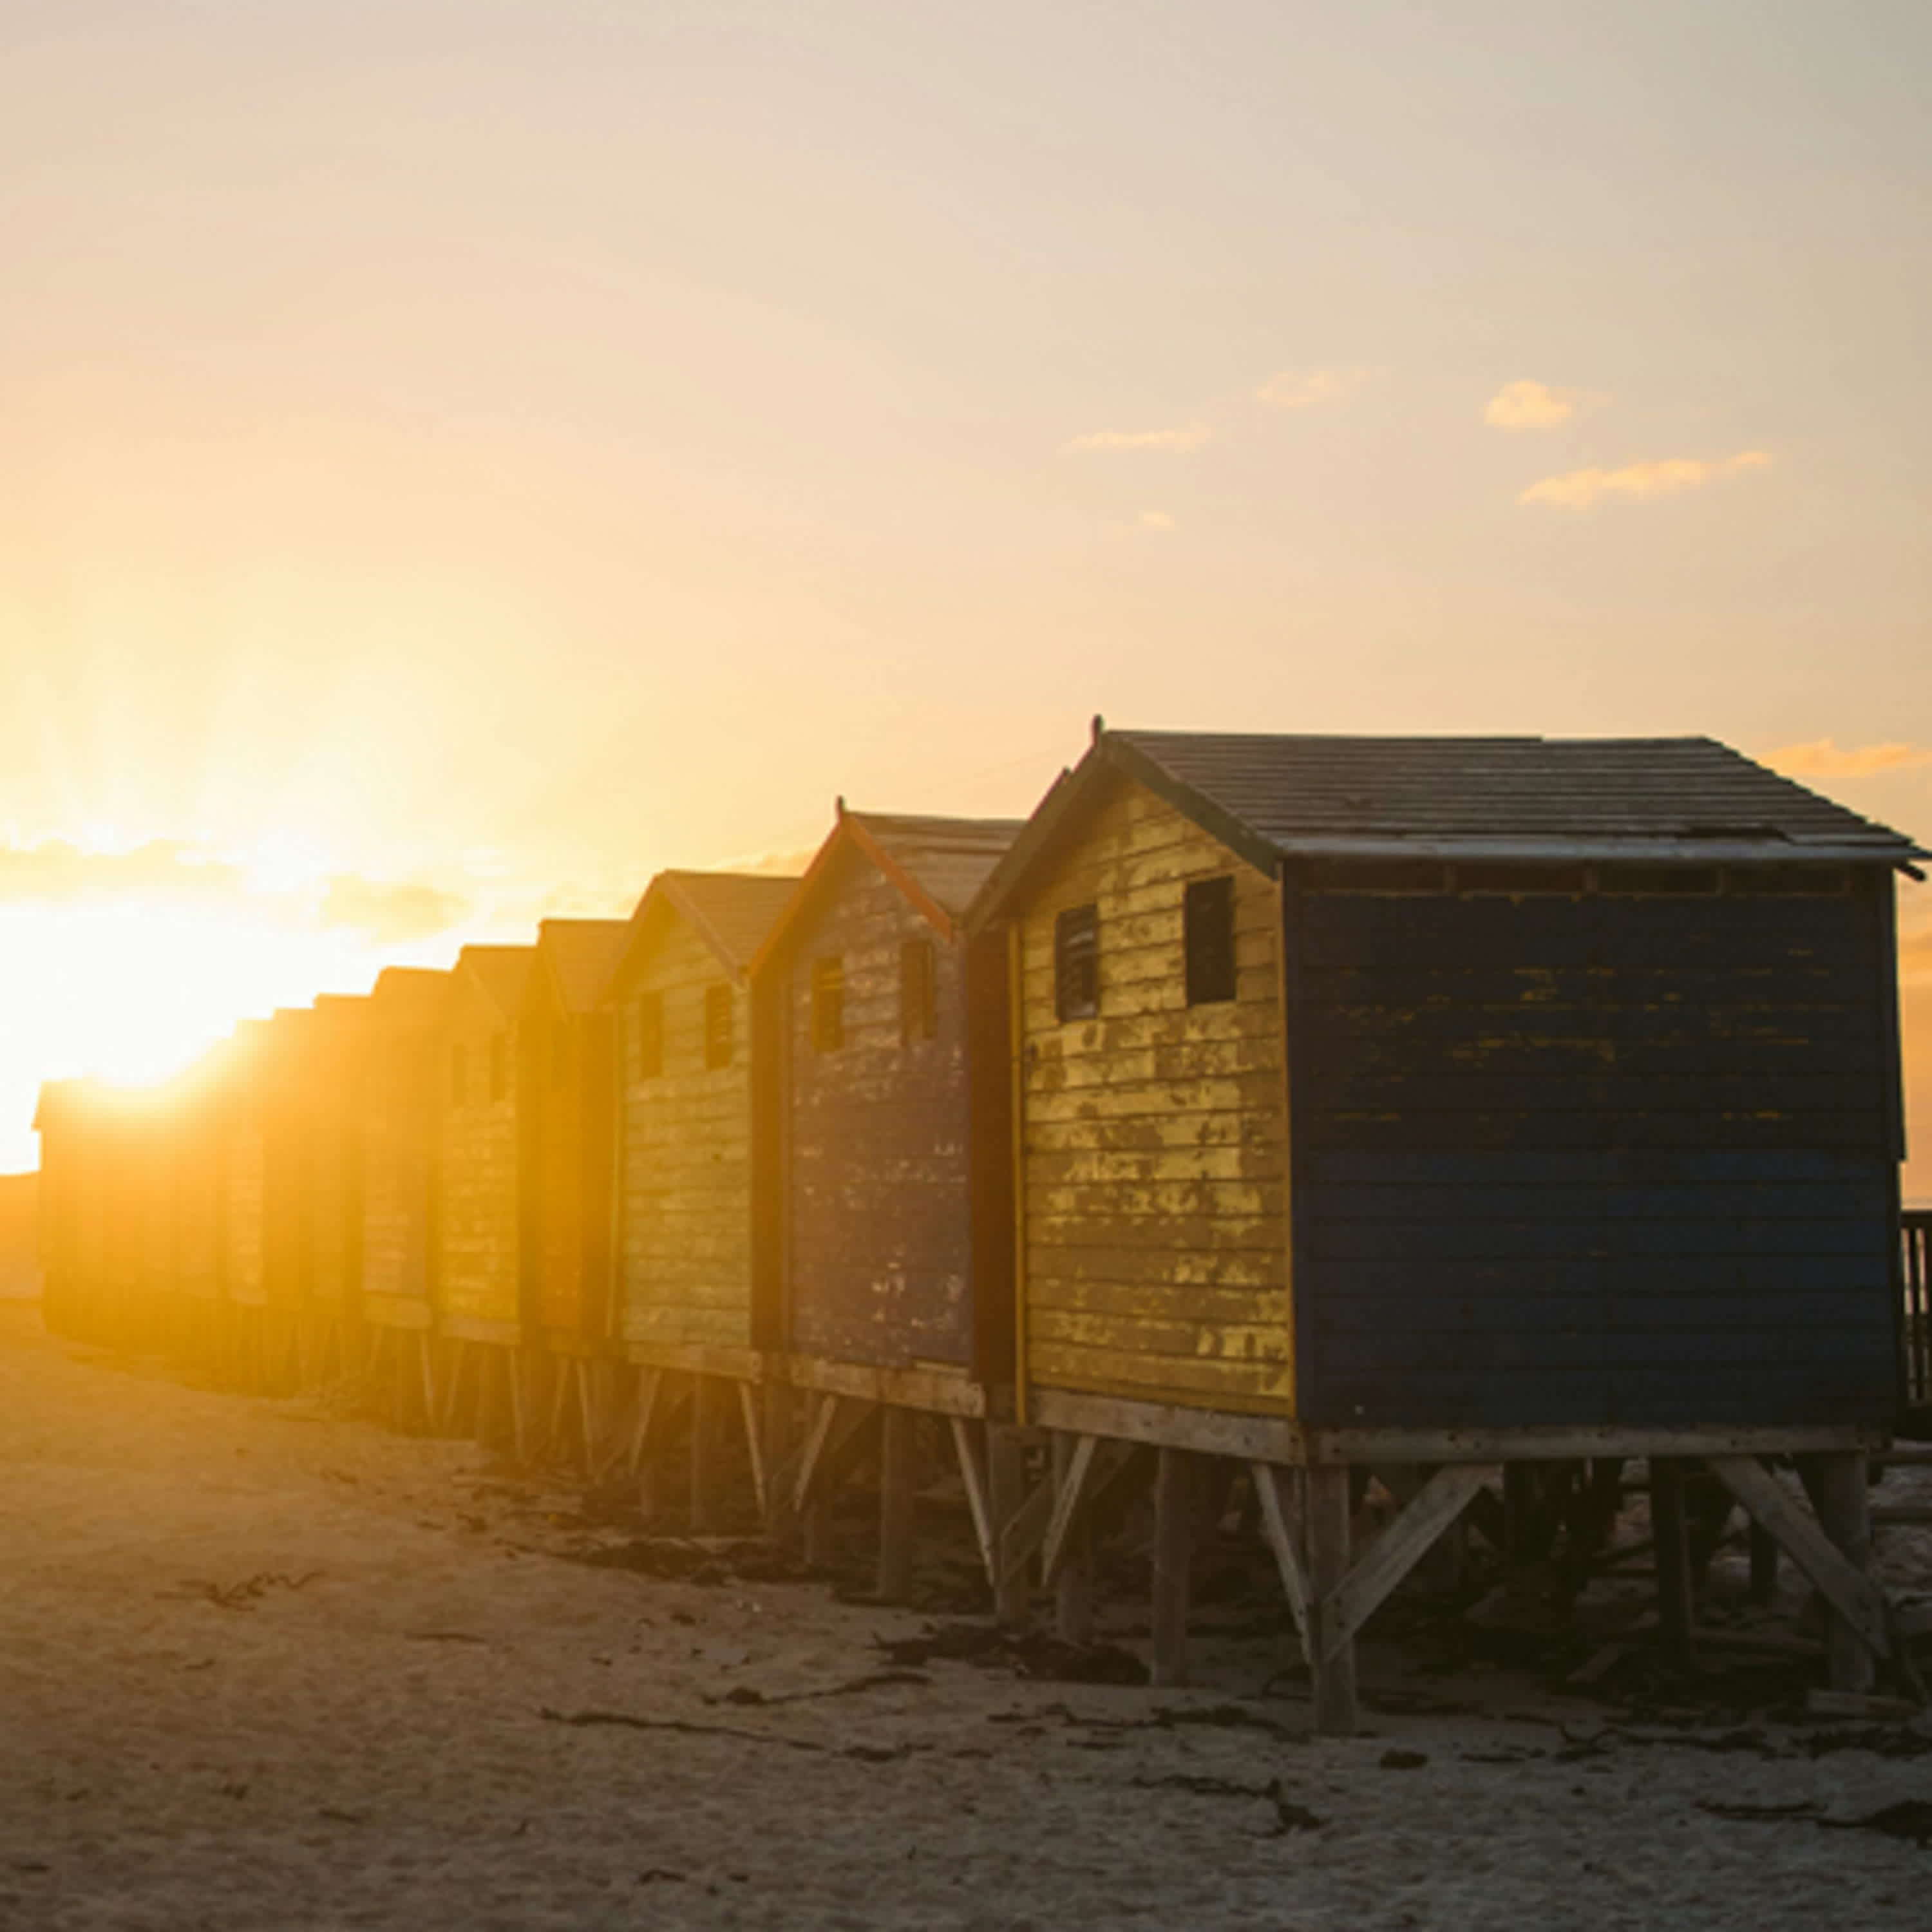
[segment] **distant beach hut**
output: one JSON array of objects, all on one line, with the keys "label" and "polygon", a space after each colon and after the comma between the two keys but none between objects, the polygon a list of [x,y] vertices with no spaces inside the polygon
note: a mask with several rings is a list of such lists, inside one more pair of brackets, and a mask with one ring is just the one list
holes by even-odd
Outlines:
[{"label": "distant beach hut", "polygon": [[368,996],[322,995],[316,1000],[306,1043],[308,1305],[302,1348],[304,1381],[346,1370],[362,1357],[362,1111],[365,1089],[370,1076],[368,1035],[374,1007]]},{"label": "distant beach hut", "polygon": [[444,1093],[441,1028],[452,984],[448,972],[392,967],[379,975],[361,1026],[361,1049],[351,1092],[358,1150],[359,1282],[356,1306],[370,1372],[389,1374],[394,1419],[434,1413],[436,1388],[431,1344],[435,1153]]},{"label": "distant beach hut", "polygon": [[542,921],[526,988],[521,1028],[526,1045],[525,1178],[532,1227],[536,1318],[551,1383],[547,1440],[554,1448],[574,1430],[590,1466],[598,1456],[610,1394],[607,1370],[614,1340],[610,1258],[615,1092],[611,1015],[599,1002],[628,928],[624,920],[556,920]]},{"label": "distant beach hut", "polygon": [[1012,1250],[1005,951],[997,939],[969,947],[960,925],[968,905],[1022,828],[1018,822],[850,812],[842,804],[836,824],[761,949],[752,971],[762,1042],[755,1072],[763,1099],[759,1166],[760,1297],[764,1328],[793,1386],[810,1392],[814,1412],[790,1501],[820,1528],[841,1448],[866,1430],[878,1436],[881,1514],[880,1588],[888,1598],[904,1594],[910,1565],[916,1418],[937,1418],[967,1483],[990,1572],[994,1557],[977,1427],[1010,1394],[1012,1376]]},{"label": "distant beach hut", "polygon": [[[1866,1574],[1865,1451],[1890,1425],[1897,1397],[1900,1116],[1892,872],[1922,856],[1911,843],[1708,740],[1368,739],[1099,731],[1088,756],[1045,803],[975,903],[970,929],[1010,934],[1018,1071],[1019,1390],[1024,1417],[1062,1438],[1060,1486],[1030,1521],[1050,1575],[1073,1558],[1093,1498],[1151,1450],[1156,1506],[1155,1664],[1163,1679],[1184,1672],[1187,1556],[1202,1455],[1244,1465],[1301,1630],[1324,1729],[1353,1722],[1353,1637],[1363,1621],[1502,1469],[1507,1496],[1590,1497],[1631,1456],[1650,1459],[1664,1629],[1680,1648],[1691,1641],[1682,1476],[1700,1462],[1804,1567],[1834,1609],[1834,1679],[1851,1689],[1893,1640]],[[1372,1469],[1405,1507],[1359,1561],[1350,1550],[1350,1477]],[[1805,1456],[1824,1535],[1763,1470],[1762,1457]]]},{"label": "distant beach hut", "polygon": [[89,1083],[80,1078],[45,1082],[39,1090],[32,1126],[39,1139],[38,1250],[42,1273],[44,1318],[52,1332],[77,1336],[86,1329],[87,1284],[84,1256],[84,1233],[90,1207],[91,1185],[85,1168],[91,1154],[87,1138]]},{"label": "distant beach hut", "polygon": [[446,1342],[464,1345],[457,1356],[479,1349],[489,1352],[482,1371],[507,1376],[514,1415],[520,1425],[530,1365],[524,1352],[538,1336],[524,1178],[527,1124],[522,1109],[529,1082],[522,1011],[536,949],[530,946],[472,945],[464,948],[452,971],[440,1033],[442,1088],[437,1130],[432,1280],[437,1332]]},{"label": "distant beach hut", "polygon": [[616,1128],[616,1294],[620,1340],[640,1375],[629,1448],[632,1466],[649,1463],[653,1442],[687,1395],[691,1401],[692,1518],[702,1524],[713,1512],[721,1410],[735,1395],[761,1508],[766,1500],[763,1432],[754,1396],[764,1375],[764,1336],[754,1332],[752,1241],[752,1056],[747,969],[797,881],[760,874],[670,871],[653,879],[632,916],[604,996],[613,1018],[620,1096]]}]

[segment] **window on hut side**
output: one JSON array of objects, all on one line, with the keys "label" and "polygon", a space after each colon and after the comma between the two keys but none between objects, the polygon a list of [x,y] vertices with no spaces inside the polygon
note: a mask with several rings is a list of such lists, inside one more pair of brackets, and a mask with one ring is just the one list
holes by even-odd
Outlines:
[{"label": "window on hut side", "polygon": [[459,1042],[452,1045],[450,1052],[450,1080],[449,1097],[452,1106],[459,1107],[465,1104],[466,1099],[466,1058],[465,1046]]},{"label": "window on hut side", "polygon": [[551,1083],[554,1088],[562,1088],[568,1082],[570,1068],[570,1033],[568,1022],[560,1019],[554,1023],[551,1045]]},{"label": "window on hut side", "polygon": [[914,938],[902,942],[900,979],[902,1046],[935,1038],[937,1029],[936,949],[930,938]]},{"label": "window on hut side", "polygon": [[812,1047],[814,1053],[826,1054],[839,1050],[844,1043],[844,988],[842,956],[829,955],[813,961],[810,983]]},{"label": "window on hut side", "polygon": [[1232,1000],[1237,996],[1234,930],[1234,880],[1225,875],[1188,883],[1184,890],[1184,930],[1186,1004],[1191,1006]]},{"label": "window on hut side", "polygon": [[662,1076],[664,1065],[664,1013],[662,992],[654,990],[640,994],[637,1005],[637,1036],[638,1053],[638,1078],[648,1080]]},{"label": "window on hut side", "polygon": [[708,1070],[718,1070],[731,1064],[734,1049],[734,1005],[731,986],[727,982],[716,982],[706,988],[704,1016],[705,1065]]},{"label": "window on hut side", "polygon": [[490,1056],[490,1096],[494,1102],[506,1099],[508,1091],[508,1054],[506,1035],[500,1030],[491,1035]]},{"label": "window on hut side", "polygon": [[1057,1018],[1062,1022],[1095,1017],[1098,1007],[1098,956],[1097,908],[1091,904],[1062,910],[1055,921],[1054,981]]}]

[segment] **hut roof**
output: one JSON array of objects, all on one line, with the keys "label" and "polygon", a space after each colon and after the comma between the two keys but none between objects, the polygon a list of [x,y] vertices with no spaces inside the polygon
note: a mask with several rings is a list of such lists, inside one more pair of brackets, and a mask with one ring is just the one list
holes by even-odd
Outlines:
[{"label": "hut roof", "polygon": [[508,1019],[518,1017],[536,952],[534,946],[489,945],[473,944],[464,946],[458,956],[457,971],[469,970],[487,996]]},{"label": "hut roof", "polygon": [[1281,857],[1703,860],[1738,862],[1804,859],[1899,865],[1928,855],[1910,841],[1708,738],[1370,737],[1100,730],[1082,766],[1062,778],[974,904],[974,919],[988,917],[1042,850],[1054,842],[1092,786],[1112,770],[1146,785],[1256,866],[1270,871]]},{"label": "hut roof", "polygon": [[638,956],[650,926],[666,912],[681,918],[691,926],[734,976],[744,974],[800,883],[795,876],[672,870],[660,873],[652,880],[629,922],[604,988],[606,997],[619,985]]},{"label": "hut roof", "polygon": [[540,922],[537,954],[550,973],[561,1005],[568,1012],[586,1012],[597,1004],[622,946],[628,927],[627,921],[552,918]]},{"label": "hut roof", "polygon": [[404,1021],[418,1020],[427,1022],[438,1016],[451,986],[451,974],[442,970],[390,966],[380,971],[370,994],[386,1016]]},{"label": "hut roof", "polygon": [[776,951],[809,906],[816,903],[840,852],[856,850],[872,863],[950,941],[957,938],[963,915],[974,898],[1024,827],[1022,820],[972,819],[851,812],[840,801],[837,822],[817,854],[796,892],[759,950],[758,964]]}]

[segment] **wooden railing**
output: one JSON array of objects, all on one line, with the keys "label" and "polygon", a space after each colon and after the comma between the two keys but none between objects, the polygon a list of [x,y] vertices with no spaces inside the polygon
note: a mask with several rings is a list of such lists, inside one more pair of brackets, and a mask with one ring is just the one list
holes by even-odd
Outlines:
[{"label": "wooden railing", "polygon": [[1908,1410],[1932,1411],[1932,1209],[1906,1210],[1902,1216],[1904,1304],[1901,1323],[1903,1402]]}]

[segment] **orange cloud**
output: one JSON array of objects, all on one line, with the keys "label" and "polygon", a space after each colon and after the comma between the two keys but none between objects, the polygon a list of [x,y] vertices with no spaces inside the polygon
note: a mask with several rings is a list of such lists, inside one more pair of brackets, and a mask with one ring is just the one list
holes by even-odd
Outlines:
[{"label": "orange cloud", "polygon": [[1286,371],[1276,374],[1256,392],[1256,399],[1270,407],[1295,410],[1343,400],[1366,380],[1366,370],[1326,368],[1305,373]]},{"label": "orange cloud", "polygon": [[1068,452],[1117,452],[1152,451],[1187,454],[1198,450],[1213,440],[1214,432],[1208,426],[1197,421],[1182,428],[1138,431],[1102,431],[1090,433],[1073,438],[1064,446]]},{"label": "orange cloud", "polygon": [[1530,380],[1507,383],[1488,401],[1484,420],[1491,426],[1511,430],[1552,428],[1571,419],[1582,409],[1604,400],[1590,392],[1570,388],[1558,388]]},{"label": "orange cloud", "polygon": [[1587,508],[1605,495],[1642,499],[1671,495],[1724,480],[1769,465],[1773,459],[1768,452],[1752,449],[1726,458],[1709,460],[1681,458],[1642,462],[1611,471],[1592,467],[1546,478],[1526,489],[1519,499],[1522,504],[1547,503],[1564,508]]},{"label": "orange cloud", "polygon": [[1862,777],[1889,771],[1915,769],[1932,764],[1932,750],[1903,742],[1885,742],[1841,750],[1829,737],[1786,746],[1764,754],[1764,762],[1790,777]]}]

